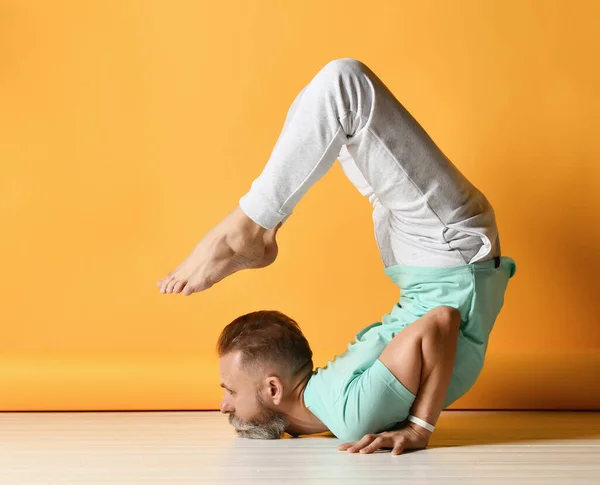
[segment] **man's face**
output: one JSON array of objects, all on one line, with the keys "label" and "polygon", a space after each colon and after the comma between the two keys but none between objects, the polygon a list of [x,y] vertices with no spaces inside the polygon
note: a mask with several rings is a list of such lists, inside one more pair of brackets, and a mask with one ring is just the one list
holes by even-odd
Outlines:
[{"label": "man's face", "polygon": [[241,358],[241,352],[235,351],[222,356],[219,363],[221,379],[221,386],[226,390],[221,405],[221,413],[229,413],[229,421],[234,427],[238,435],[245,438],[264,439],[276,439],[281,437],[287,425],[285,418],[282,414],[270,409],[260,394],[260,382],[256,380],[244,370],[240,364]]}]

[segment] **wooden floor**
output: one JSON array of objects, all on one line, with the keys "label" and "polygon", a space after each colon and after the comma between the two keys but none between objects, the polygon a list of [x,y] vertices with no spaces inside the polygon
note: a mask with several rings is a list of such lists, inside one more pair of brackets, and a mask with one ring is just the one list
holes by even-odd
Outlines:
[{"label": "wooden floor", "polygon": [[265,441],[237,438],[226,417],[217,412],[150,412],[0,413],[0,484],[111,484],[199,484],[203,483],[244,484],[369,484],[373,483],[442,484],[600,484],[600,413],[534,412],[473,412],[447,411],[442,414],[428,449],[395,456],[386,451],[370,455],[351,454],[337,450],[338,440],[326,434],[316,436]]}]

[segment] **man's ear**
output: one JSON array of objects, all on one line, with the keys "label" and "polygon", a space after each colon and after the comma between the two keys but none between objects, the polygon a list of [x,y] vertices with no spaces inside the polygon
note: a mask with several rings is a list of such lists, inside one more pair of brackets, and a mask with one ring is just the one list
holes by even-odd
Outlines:
[{"label": "man's ear", "polygon": [[267,380],[268,398],[272,401],[274,405],[279,405],[283,398],[283,384],[278,376],[268,376]]}]

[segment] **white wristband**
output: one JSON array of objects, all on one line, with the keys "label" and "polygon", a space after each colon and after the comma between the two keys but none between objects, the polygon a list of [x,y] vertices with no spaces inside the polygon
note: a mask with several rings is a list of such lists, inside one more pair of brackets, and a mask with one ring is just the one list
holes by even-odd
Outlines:
[{"label": "white wristband", "polygon": [[426,429],[431,432],[433,432],[435,428],[434,426],[419,418],[415,416],[411,415],[409,415],[407,419],[408,419],[408,421],[412,422]]}]

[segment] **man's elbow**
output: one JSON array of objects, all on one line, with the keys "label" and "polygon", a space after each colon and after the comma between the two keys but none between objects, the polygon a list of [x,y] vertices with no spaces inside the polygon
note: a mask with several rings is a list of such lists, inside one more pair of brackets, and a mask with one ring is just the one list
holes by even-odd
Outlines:
[{"label": "man's elbow", "polygon": [[451,333],[455,333],[459,330],[461,322],[461,316],[460,311],[456,308],[449,306],[444,306],[435,307],[436,316],[435,320],[437,325],[444,331]]}]

